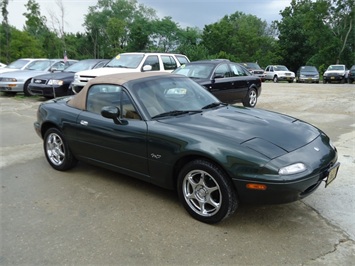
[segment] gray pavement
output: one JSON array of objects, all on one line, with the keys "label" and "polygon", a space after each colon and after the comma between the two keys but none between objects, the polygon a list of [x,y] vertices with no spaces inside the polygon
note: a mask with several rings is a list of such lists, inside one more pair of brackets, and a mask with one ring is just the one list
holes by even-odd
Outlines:
[{"label": "gray pavement", "polygon": [[285,113],[295,116],[312,123],[324,130],[334,141],[339,150],[339,159],[342,164],[337,178],[329,187],[320,189],[304,200],[284,205],[242,205],[232,217],[217,225],[206,225],[191,218],[179,203],[175,192],[165,190],[122,175],[81,163],[73,170],[66,172],[54,171],[45,160],[41,141],[32,129],[39,100],[30,98],[0,96],[0,171],[1,175],[0,202],[0,241],[0,265],[336,265],[354,265],[355,257],[355,204],[354,200],[355,140],[355,113],[353,105],[355,98],[355,85],[341,84],[313,84],[263,83],[263,93],[259,100],[258,107]]}]

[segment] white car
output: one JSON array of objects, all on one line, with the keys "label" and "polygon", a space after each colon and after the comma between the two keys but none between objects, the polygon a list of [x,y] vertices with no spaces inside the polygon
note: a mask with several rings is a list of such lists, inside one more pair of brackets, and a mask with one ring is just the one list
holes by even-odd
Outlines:
[{"label": "white car", "polygon": [[345,83],[345,82],[347,78],[348,71],[345,65],[337,64],[335,65],[330,65],[324,73],[323,76],[323,83],[327,83],[328,82],[330,83],[334,81],[338,82]]},{"label": "white car", "polygon": [[181,65],[189,62],[189,59],[184,55],[180,54],[158,53],[140,53],[125,53],[119,54],[115,57],[102,68],[83,71],[78,72],[75,74],[73,84],[72,82],[71,87],[74,93],[78,93],[87,83],[90,80],[98,76],[119,73],[137,72],[154,71],[171,72]]},{"label": "white car", "polygon": [[34,58],[23,58],[19,59],[0,69],[0,74],[3,73],[7,72],[20,70],[24,70],[31,65],[31,63],[45,60],[49,60],[48,59],[40,58],[36,59]]},{"label": "white car", "polygon": [[282,65],[270,65],[266,67],[264,74],[264,79],[267,80],[271,80],[276,83],[276,82],[281,81],[287,81],[290,83],[292,83],[294,81],[295,77],[295,73],[289,70],[288,69],[286,66]]}]

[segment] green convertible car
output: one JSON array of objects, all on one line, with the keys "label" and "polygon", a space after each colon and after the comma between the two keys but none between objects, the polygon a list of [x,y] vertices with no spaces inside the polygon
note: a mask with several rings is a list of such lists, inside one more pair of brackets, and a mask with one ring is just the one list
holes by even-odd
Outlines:
[{"label": "green convertible car", "polygon": [[271,203],[285,203],[295,201],[311,194],[324,181],[326,186],[335,179],[340,164],[337,161],[337,151],[326,134],[312,125],[289,116],[268,111],[225,104],[189,78],[181,75],[156,72],[116,74],[98,77],[92,80],[75,96],[57,98],[40,104],[34,125],[37,133],[44,141],[44,153],[49,163],[54,169],[62,171],[73,168],[78,160],[116,171],[170,189],[177,190],[181,202],[192,217],[206,223],[216,223],[234,213],[240,203],[248,202]]}]

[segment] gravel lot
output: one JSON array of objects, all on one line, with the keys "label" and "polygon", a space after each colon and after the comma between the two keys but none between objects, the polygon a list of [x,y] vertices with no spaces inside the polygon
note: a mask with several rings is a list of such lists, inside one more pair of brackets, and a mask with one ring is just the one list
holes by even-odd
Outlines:
[{"label": "gravel lot", "polygon": [[1,149],[0,166],[1,183],[0,194],[0,265],[177,265],[343,265],[353,265],[355,258],[355,128],[355,84],[297,84],[265,82],[257,107],[287,114],[314,124],[329,135],[338,149],[341,166],[337,179],[327,188],[322,187],[306,199],[292,204],[264,206],[241,206],[233,217],[215,226],[199,223],[190,217],[179,204],[175,194],[136,180],[81,163],[74,170],[64,173],[53,170],[44,159],[41,141],[35,133],[33,127],[37,106],[43,99],[32,98],[0,96],[0,145]]}]

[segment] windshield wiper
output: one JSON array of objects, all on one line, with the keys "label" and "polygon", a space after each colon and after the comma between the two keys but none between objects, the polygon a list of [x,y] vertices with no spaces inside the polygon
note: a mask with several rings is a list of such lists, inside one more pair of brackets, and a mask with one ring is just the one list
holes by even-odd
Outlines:
[{"label": "windshield wiper", "polygon": [[215,102],[210,104],[209,104],[203,107],[202,109],[208,109],[220,106],[221,105],[226,106],[229,104],[220,102]]},{"label": "windshield wiper", "polygon": [[164,117],[171,116],[175,116],[191,113],[199,113],[203,111],[200,110],[175,110],[171,111],[159,114],[152,117],[152,119]]}]

